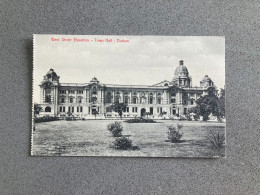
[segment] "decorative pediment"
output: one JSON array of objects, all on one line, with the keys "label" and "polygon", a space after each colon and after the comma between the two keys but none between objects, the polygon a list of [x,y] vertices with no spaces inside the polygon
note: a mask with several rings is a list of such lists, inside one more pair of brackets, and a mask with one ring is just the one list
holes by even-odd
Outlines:
[{"label": "decorative pediment", "polygon": [[165,80],[163,81],[158,83],[154,85],[151,86],[161,87],[168,86],[171,84],[170,81]]},{"label": "decorative pediment", "polygon": [[48,81],[43,81],[40,86],[44,87],[44,88],[48,87],[52,87],[55,86],[52,82]]}]

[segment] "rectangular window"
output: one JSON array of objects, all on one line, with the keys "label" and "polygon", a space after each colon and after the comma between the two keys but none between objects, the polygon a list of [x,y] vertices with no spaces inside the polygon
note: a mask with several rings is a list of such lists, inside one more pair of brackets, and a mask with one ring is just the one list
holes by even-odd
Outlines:
[{"label": "rectangular window", "polygon": [[65,112],[65,105],[63,108],[63,112]]},{"label": "rectangular window", "polygon": [[80,112],[83,112],[83,107],[80,107]]},{"label": "rectangular window", "polygon": [[160,113],[162,113],[162,107],[160,107]]},{"label": "rectangular window", "polygon": [[62,107],[60,107],[60,112],[62,112]]},{"label": "rectangular window", "polygon": [[150,107],[150,114],[153,114],[153,107]]},{"label": "rectangular window", "polygon": [[74,107],[72,107],[72,112],[74,112]]},{"label": "rectangular window", "polygon": [[79,107],[77,107],[77,112],[79,112]]},{"label": "rectangular window", "polygon": [[71,107],[68,107],[68,112],[71,112]]},{"label": "rectangular window", "polygon": [[69,94],[75,94],[75,90],[69,90]]},{"label": "rectangular window", "polygon": [[129,107],[127,107],[126,110],[126,112],[129,112]]}]

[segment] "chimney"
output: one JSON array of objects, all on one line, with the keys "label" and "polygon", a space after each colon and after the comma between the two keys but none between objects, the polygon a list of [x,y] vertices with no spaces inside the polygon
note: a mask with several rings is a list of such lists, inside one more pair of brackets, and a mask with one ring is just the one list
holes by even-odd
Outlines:
[{"label": "chimney", "polygon": [[183,65],[183,60],[180,60],[179,63],[179,65]]}]

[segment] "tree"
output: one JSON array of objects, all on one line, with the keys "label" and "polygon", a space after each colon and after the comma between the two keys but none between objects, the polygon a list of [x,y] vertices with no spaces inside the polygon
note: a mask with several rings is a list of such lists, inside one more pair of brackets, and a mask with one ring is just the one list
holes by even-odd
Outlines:
[{"label": "tree", "polygon": [[71,112],[67,112],[67,116],[70,117],[72,116],[72,113]]},{"label": "tree", "polygon": [[[42,110],[42,108],[39,104],[35,103],[34,104],[34,119],[38,117],[37,116]],[[33,130],[35,130],[35,122],[33,122]]]},{"label": "tree", "polygon": [[107,110],[112,110],[118,113],[121,119],[122,119],[122,115],[124,110],[126,109],[127,105],[128,104],[116,102],[115,103],[111,105],[108,107],[107,106]]},{"label": "tree", "polygon": [[207,121],[209,119],[209,115],[211,114],[214,116],[216,116],[219,122],[222,122],[222,118],[225,116],[225,112],[223,109],[223,100],[221,100],[213,93],[208,94],[210,95],[203,96],[196,100],[196,106],[190,109],[189,108],[189,113],[194,113],[196,117],[197,116],[201,116],[203,117],[203,121]]},{"label": "tree", "polygon": [[221,116],[225,117],[225,89],[220,89],[220,98],[219,96],[220,106]]},{"label": "tree", "polygon": [[39,104],[35,103],[34,104],[34,117],[37,118],[37,116],[42,110],[42,108]]}]

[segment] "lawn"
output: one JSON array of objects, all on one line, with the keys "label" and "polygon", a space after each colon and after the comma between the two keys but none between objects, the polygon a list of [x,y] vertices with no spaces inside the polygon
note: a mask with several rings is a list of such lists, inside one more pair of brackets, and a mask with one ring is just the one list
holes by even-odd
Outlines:
[{"label": "lawn", "polygon": [[[53,156],[132,156],[155,157],[206,157],[223,156],[225,155],[225,151],[224,147],[219,150],[213,150],[207,138],[210,132],[225,134],[225,123],[186,121],[176,121],[166,120],[158,121],[158,123],[127,123],[122,121],[123,131],[123,135],[127,137],[133,141],[133,145],[139,146],[140,150],[117,150],[111,147],[113,142],[115,139],[107,129],[107,125],[113,122],[113,120],[88,120],[84,121],[54,121],[50,122],[36,123],[36,129],[33,133],[32,150],[32,155]],[[183,125],[182,133],[184,133],[181,143],[175,143],[167,142],[167,126],[172,125],[176,125],[177,123]]]}]

